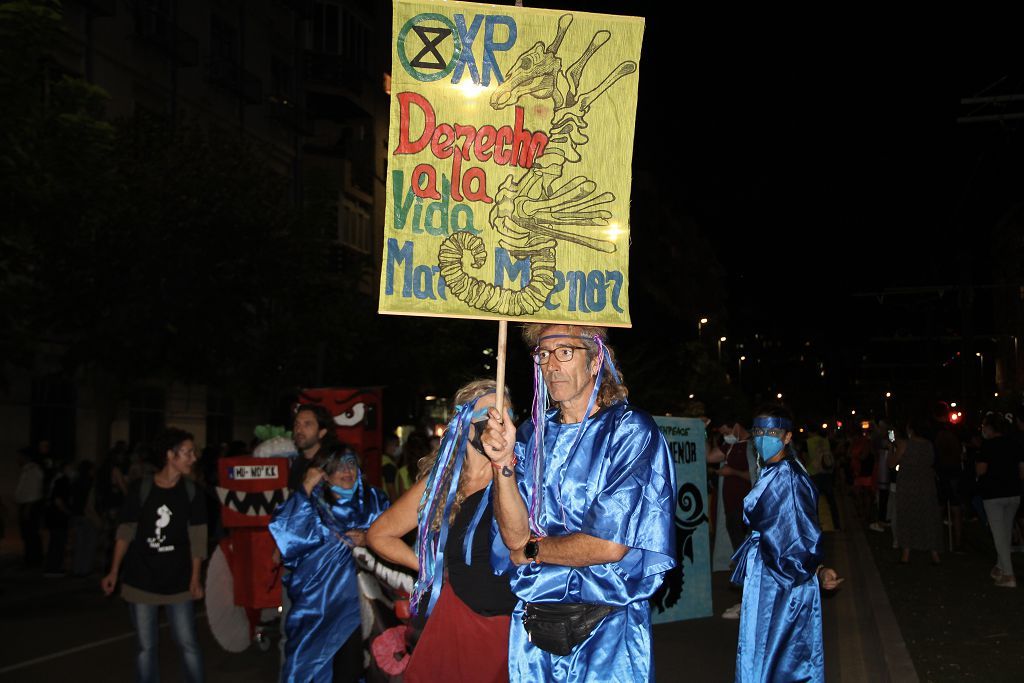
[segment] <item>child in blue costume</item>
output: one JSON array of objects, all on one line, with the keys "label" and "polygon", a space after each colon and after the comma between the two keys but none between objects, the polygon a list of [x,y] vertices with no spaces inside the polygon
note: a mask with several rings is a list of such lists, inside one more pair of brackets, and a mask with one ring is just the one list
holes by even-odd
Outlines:
[{"label": "child in blue costume", "polygon": [[817,490],[803,467],[787,448],[792,440],[792,417],[783,406],[768,405],[757,412],[751,432],[763,468],[758,482],[744,500],[744,520],[751,533],[733,556],[736,566],[731,582],[743,586],[735,680],[743,683],[804,681],[825,682],[820,589],[832,590],[841,582],[834,570],[822,566],[821,533],[817,519]]},{"label": "child in blue costume", "polygon": [[355,455],[350,451],[340,451],[317,457],[307,472],[304,483],[275,513],[269,528],[280,551],[284,565],[291,570],[283,579],[292,604],[285,623],[287,638],[282,681],[358,681],[362,673],[362,639],[357,569],[351,546],[365,546],[365,530],[390,505],[386,493],[362,482]]}]

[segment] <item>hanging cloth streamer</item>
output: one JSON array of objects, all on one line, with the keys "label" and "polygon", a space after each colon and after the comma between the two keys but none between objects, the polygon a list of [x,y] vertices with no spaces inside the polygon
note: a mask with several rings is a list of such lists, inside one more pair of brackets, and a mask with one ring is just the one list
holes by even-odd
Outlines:
[{"label": "hanging cloth streamer", "polygon": [[[543,483],[544,427],[546,423],[546,411],[549,397],[541,365],[535,364],[534,381],[534,396],[532,418],[534,429],[534,437],[531,452],[531,466],[533,477],[529,515],[529,522],[532,534],[539,537],[546,535],[540,526],[539,519],[542,513],[541,503],[542,497],[540,489]],[[537,341],[559,338],[590,340],[597,345],[599,362],[593,390],[590,395],[587,406],[570,449],[569,458],[573,454],[583,435],[601,388],[605,365],[607,362],[612,378],[616,384],[621,384],[621,377],[600,335],[589,337],[570,335],[549,335]],[[561,505],[562,496],[558,495],[563,522],[566,522],[565,512]],[[559,490],[563,482],[559,480]]]},{"label": "hanging cloth streamer", "polygon": [[[449,529],[448,520],[457,495],[460,477],[465,460],[471,425],[477,403],[484,394],[472,402],[457,406],[455,414],[448,424],[436,459],[427,479],[426,486],[419,505],[420,510],[417,549],[419,572],[410,600],[410,609],[420,615],[424,596],[428,597],[425,615],[430,614],[439,596],[443,580],[444,560],[444,551]],[[441,523],[439,530],[433,530],[432,525],[438,514],[441,509]]]}]

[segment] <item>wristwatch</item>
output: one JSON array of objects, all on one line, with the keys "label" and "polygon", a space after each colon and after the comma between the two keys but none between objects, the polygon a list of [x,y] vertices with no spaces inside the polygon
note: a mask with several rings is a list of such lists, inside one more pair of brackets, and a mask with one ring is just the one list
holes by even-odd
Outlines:
[{"label": "wristwatch", "polygon": [[524,547],[524,556],[532,562],[536,562],[536,559],[539,553],[539,539],[531,537],[530,539]]}]

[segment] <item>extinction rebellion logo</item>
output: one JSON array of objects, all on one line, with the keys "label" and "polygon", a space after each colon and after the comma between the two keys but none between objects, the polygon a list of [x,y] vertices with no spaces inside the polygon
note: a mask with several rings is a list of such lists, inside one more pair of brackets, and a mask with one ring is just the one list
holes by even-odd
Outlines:
[{"label": "extinction rebellion logo", "polygon": [[[406,72],[420,82],[438,81],[450,75],[452,84],[458,84],[467,70],[473,83],[486,87],[490,84],[492,74],[500,84],[504,79],[496,60],[495,53],[509,50],[516,44],[517,28],[514,18],[506,15],[475,15],[467,26],[465,14],[454,14],[454,21],[439,13],[423,13],[413,17],[403,25],[397,36],[397,55]],[[482,45],[479,64],[472,48],[479,38]]]}]

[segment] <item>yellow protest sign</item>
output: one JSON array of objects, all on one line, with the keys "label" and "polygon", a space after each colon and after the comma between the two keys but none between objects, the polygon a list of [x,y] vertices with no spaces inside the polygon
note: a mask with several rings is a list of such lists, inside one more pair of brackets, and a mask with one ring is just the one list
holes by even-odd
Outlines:
[{"label": "yellow protest sign", "polygon": [[629,191],[643,19],[637,18],[467,3],[396,1],[394,5],[389,160],[380,299],[380,313],[628,326]]}]

